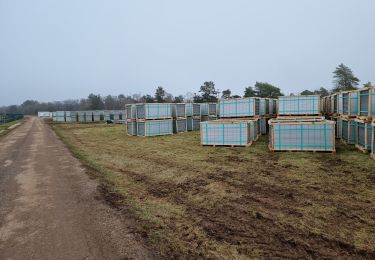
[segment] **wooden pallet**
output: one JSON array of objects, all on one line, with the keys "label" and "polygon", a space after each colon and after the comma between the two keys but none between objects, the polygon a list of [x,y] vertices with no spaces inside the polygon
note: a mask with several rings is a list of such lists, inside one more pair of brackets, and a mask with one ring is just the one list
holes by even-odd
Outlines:
[{"label": "wooden pallet", "polygon": [[343,119],[349,120],[350,119],[355,119],[356,117],[357,116],[345,115],[341,115],[339,116]]},{"label": "wooden pallet", "polygon": [[233,147],[231,148],[238,147],[247,147],[251,145],[252,143],[251,141],[249,144],[245,145],[224,145],[216,144],[212,145],[208,144],[202,144],[202,146],[218,147]]},{"label": "wooden pallet", "polygon": [[170,117],[164,118],[164,117],[162,118],[155,118],[151,119],[145,118],[147,119],[143,118],[137,118],[136,121],[143,122],[147,121],[151,121],[166,120],[172,120],[176,118],[174,117]]},{"label": "wooden pallet", "polygon": [[260,116],[258,115],[254,115],[256,116],[241,116],[225,117],[221,117],[219,116],[217,117],[223,120],[227,119],[230,120],[237,120],[235,119],[241,120],[239,119],[243,120],[248,119],[246,120],[251,120],[256,118],[260,118]]},{"label": "wooden pallet", "polygon": [[271,152],[310,152],[317,153],[315,152],[324,153],[329,153],[336,154],[336,150],[329,150],[331,151],[325,150],[315,150],[313,149],[309,150],[311,149],[305,150],[293,149],[277,150],[274,149],[270,146],[268,146]]},{"label": "wooden pallet", "polygon": [[173,133],[168,133],[166,134],[149,135],[139,135],[137,134],[138,137],[153,137],[168,136],[175,134]]},{"label": "wooden pallet", "polygon": [[373,118],[372,116],[357,116],[356,118],[364,121],[368,121],[371,122]]},{"label": "wooden pallet", "polygon": [[364,153],[369,153],[369,150],[367,148],[357,144],[355,144],[355,147],[359,150]]},{"label": "wooden pallet", "polygon": [[346,145],[355,145],[355,143],[347,141],[343,139],[340,139],[340,142]]},{"label": "wooden pallet", "polygon": [[318,114],[280,114],[282,115],[278,114],[277,115],[278,119],[280,117],[315,117],[322,116],[322,114],[320,113],[316,113]]}]

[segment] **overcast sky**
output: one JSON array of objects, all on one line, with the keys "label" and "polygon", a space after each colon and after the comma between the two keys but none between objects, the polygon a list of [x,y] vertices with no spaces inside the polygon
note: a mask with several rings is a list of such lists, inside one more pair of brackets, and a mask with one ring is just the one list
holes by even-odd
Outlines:
[{"label": "overcast sky", "polygon": [[108,94],[154,94],[156,87],[160,85],[174,95],[196,92],[204,81],[214,81],[218,90],[231,89],[233,94],[243,94],[245,86],[254,85],[256,81],[268,82],[281,88],[285,94],[300,92],[305,89],[332,88],[332,72],[338,64],[343,63],[350,67],[363,84],[368,81],[375,82],[375,0],[369,0],[292,0],[274,1],[226,0],[147,1],[67,0],[62,1],[40,0],[0,0],[0,105],[18,104],[27,99],[43,101],[53,101],[86,97],[89,93]]}]

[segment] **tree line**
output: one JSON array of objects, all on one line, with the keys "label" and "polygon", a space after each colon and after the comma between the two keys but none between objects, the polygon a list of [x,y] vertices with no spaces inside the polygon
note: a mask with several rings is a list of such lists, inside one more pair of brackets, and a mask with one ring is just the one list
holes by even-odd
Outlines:
[{"label": "tree line", "polygon": [[[147,94],[142,96],[138,94],[128,95],[121,94],[116,96],[112,95],[102,96],[98,94],[90,94],[87,98],[83,98],[79,100],[70,100],[50,102],[41,102],[34,100],[26,100],[20,105],[13,105],[0,107],[0,113],[12,113],[10,114],[20,113],[28,115],[36,115],[38,111],[71,111],[94,110],[118,110],[125,109],[125,104],[138,103],[170,103],[193,102],[197,103],[210,102],[217,102],[220,95],[220,91],[216,89],[213,81],[206,81],[200,88],[198,93],[174,96],[166,91],[161,85],[157,87],[154,95]],[[275,87],[267,83],[256,82],[254,90],[252,87],[247,87],[244,92],[245,97],[257,96],[262,97],[276,97],[282,94],[279,88]],[[224,91],[222,96],[223,98],[236,97],[241,97],[237,95],[231,96],[231,92],[229,89]]]},{"label": "tree line", "polygon": [[[34,100],[26,100],[20,105],[13,105],[0,107],[0,113],[20,113],[28,115],[36,115],[38,111],[69,111],[92,110],[119,110],[124,109],[126,104],[143,102],[150,103],[162,103],[166,102],[170,103],[193,102],[197,103],[208,102],[217,102],[219,98],[264,97],[276,98],[284,95],[278,87],[266,82],[256,82],[254,86],[250,86],[246,87],[242,95],[232,95],[231,89],[226,89],[221,92],[215,88],[214,81],[206,81],[200,87],[198,93],[174,96],[166,91],[161,85],[157,87],[154,95],[147,94],[143,96],[139,94],[127,95],[121,94],[116,96],[112,95],[102,96],[98,94],[90,94],[87,98],[83,98],[79,100],[70,100],[50,102],[41,102]],[[318,94],[322,96],[326,96],[332,93],[342,91],[353,90],[358,87],[360,81],[353,73],[351,69],[343,64],[339,64],[333,73],[333,78],[334,88],[330,91],[323,87],[313,91],[305,90],[299,95],[307,95]],[[371,82],[367,82],[364,86],[371,86]]]},{"label": "tree line", "polygon": [[[342,91],[348,91],[357,89],[359,85],[360,80],[356,77],[351,69],[347,66],[342,63],[341,64],[337,66],[333,73],[333,80],[334,88],[330,91],[323,87],[317,90],[312,91],[308,90],[305,90],[299,94],[303,95],[306,95],[319,94],[322,96],[327,96],[334,93]],[[363,87],[367,87],[372,86],[371,82],[366,82],[368,83],[363,84]]]}]

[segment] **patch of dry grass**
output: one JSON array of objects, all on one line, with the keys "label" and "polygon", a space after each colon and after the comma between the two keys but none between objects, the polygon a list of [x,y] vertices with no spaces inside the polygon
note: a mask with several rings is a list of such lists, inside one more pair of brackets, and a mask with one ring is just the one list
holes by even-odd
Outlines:
[{"label": "patch of dry grass", "polygon": [[10,129],[11,126],[21,123],[25,120],[23,119],[19,119],[21,120],[12,121],[14,122],[4,123],[0,123],[0,136],[6,135],[8,133],[12,130],[12,128]]},{"label": "patch of dry grass", "polygon": [[338,144],[336,154],[306,153],[270,153],[267,148],[267,138],[263,137],[248,148],[201,147],[199,141],[199,132],[182,133],[177,135],[149,138],[127,136],[122,126],[71,124],[60,124],[52,126],[65,143],[84,164],[96,171],[96,176],[113,192],[122,196],[116,203],[127,209],[128,214],[138,222],[137,232],[141,233],[149,244],[164,257],[202,257],[225,258],[270,257],[341,257],[353,256],[375,257],[375,161],[351,147]]}]

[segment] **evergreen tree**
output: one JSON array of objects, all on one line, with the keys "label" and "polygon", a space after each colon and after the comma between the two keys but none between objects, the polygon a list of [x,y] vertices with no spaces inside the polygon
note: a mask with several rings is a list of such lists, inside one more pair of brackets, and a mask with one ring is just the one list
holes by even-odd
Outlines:
[{"label": "evergreen tree", "polygon": [[341,63],[340,65],[336,67],[335,71],[332,73],[334,74],[333,78],[334,78],[333,82],[335,85],[333,92],[345,91],[352,90],[356,89],[356,85],[357,87],[360,81],[356,76],[355,78],[355,76],[350,68]]}]

